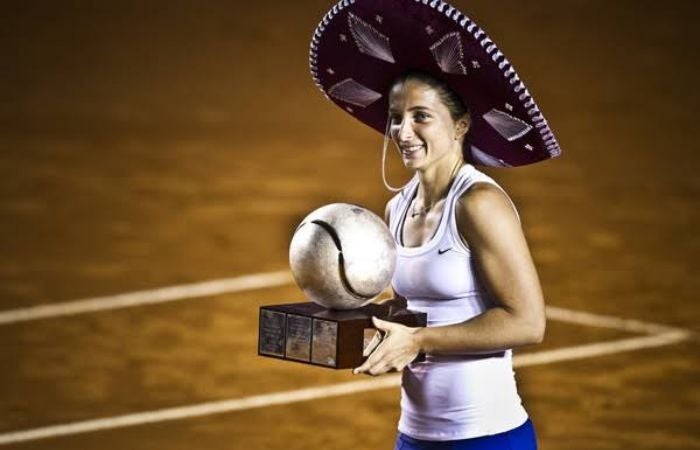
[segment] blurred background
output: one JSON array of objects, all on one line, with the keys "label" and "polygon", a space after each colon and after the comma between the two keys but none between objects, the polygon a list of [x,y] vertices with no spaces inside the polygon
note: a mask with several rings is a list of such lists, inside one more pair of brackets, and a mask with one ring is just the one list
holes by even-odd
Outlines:
[{"label": "blurred background", "polygon": [[[294,226],[313,208],[334,201],[357,203],[381,213],[390,195],[380,182],[381,137],[326,100],[312,83],[307,65],[310,36],[332,2],[317,0],[290,2],[262,1],[3,2],[0,27],[0,309],[9,310],[140,290],[288,269],[287,250]],[[698,330],[700,149],[697,143],[697,2],[689,1],[616,0],[518,1],[457,0],[452,3],[482,26],[515,66],[548,119],[564,151],[561,157],[528,168],[484,170],[506,189],[517,204],[549,305]],[[256,357],[257,310],[260,305],[302,300],[301,292],[289,285],[175,303],[0,325],[0,434],[75,421],[347,381],[348,374]],[[697,338],[674,345],[518,370],[518,383],[544,449],[700,449]],[[202,418],[32,441],[16,448],[311,448],[392,448],[398,411],[398,390],[388,390],[243,411]],[[545,349],[616,337],[612,331],[550,322]],[[390,162],[389,178],[395,185],[408,177],[397,157]]]}]

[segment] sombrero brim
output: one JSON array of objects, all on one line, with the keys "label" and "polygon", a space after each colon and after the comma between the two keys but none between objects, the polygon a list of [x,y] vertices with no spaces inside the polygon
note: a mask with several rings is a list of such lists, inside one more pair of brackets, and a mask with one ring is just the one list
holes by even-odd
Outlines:
[{"label": "sombrero brim", "polygon": [[527,165],[557,156],[562,152],[554,135],[536,103],[512,66],[488,36],[472,20],[452,6],[439,0],[341,0],[325,15],[313,35],[310,52],[310,68],[315,83],[329,99],[362,122],[383,134],[386,126],[388,106],[387,94],[392,82],[409,69],[422,70],[446,82],[468,106],[472,114],[471,148],[466,149],[474,164],[503,167]]}]

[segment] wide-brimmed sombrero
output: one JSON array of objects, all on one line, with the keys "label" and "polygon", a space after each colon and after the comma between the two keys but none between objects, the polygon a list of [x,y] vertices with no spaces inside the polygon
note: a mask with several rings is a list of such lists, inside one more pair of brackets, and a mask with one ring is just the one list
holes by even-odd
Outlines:
[{"label": "wide-brimmed sombrero", "polygon": [[474,21],[452,6],[440,0],[341,0],[327,12],[313,34],[310,51],[310,69],[315,83],[329,99],[362,122],[383,134],[386,128],[388,105],[388,91],[393,80],[411,69],[426,72],[447,83],[462,99],[471,111],[472,123],[469,145],[465,152],[471,162],[479,165],[505,167],[527,165],[557,156],[561,151],[557,141],[541,111],[515,70],[496,45]]}]

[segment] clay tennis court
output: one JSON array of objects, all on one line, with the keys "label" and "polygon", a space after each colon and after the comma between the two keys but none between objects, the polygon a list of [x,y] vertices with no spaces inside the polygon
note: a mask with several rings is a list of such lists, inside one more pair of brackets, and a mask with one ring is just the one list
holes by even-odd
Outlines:
[{"label": "clay tennis court", "polygon": [[[0,449],[391,449],[395,440],[399,392],[396,374],[373,378],[256,356],[258,308],[262,305],[303,300],[288,271],[287,251],[293,228],[310,210],[334,201],[357,203],[380,213],[389,197],[380,180],[381,138],[323,98],[309,78],[307,56],[310,35],[331,1],[25,3],[4,5],[0,21],[0,341]],[[557,134],[564,155],[542,164],[511,170],[485,170],[505,187],[518,206],[549,307],[545,344],[516,351],[516,372],[521,396],[535,424],[542,450],[700,449],[700,401],[698,351],[699,194],[695,52],[696,5],[692,2],[609,1],[459,1],[453,2],[483,26],[517,68]],[[388,171],[394,185],[407,178],[397,157]]]}]

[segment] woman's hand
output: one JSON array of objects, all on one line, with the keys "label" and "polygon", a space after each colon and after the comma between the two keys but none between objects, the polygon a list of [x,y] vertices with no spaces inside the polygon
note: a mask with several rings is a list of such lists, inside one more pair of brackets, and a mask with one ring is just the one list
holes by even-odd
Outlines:
[{"label": "woman's hand", "polygon": [[353,374],[366,373],[373,376],[379,375],[391,371],[401,371],[411,362],[415,359],[420,352],[420,345],[417,332],[421,329],[417,328],[408,327],[398,323],[386,321],[373,317],[373,323],[378,330],[384,333],[384,337],[377,347],[362,365],[353,370]]}]

